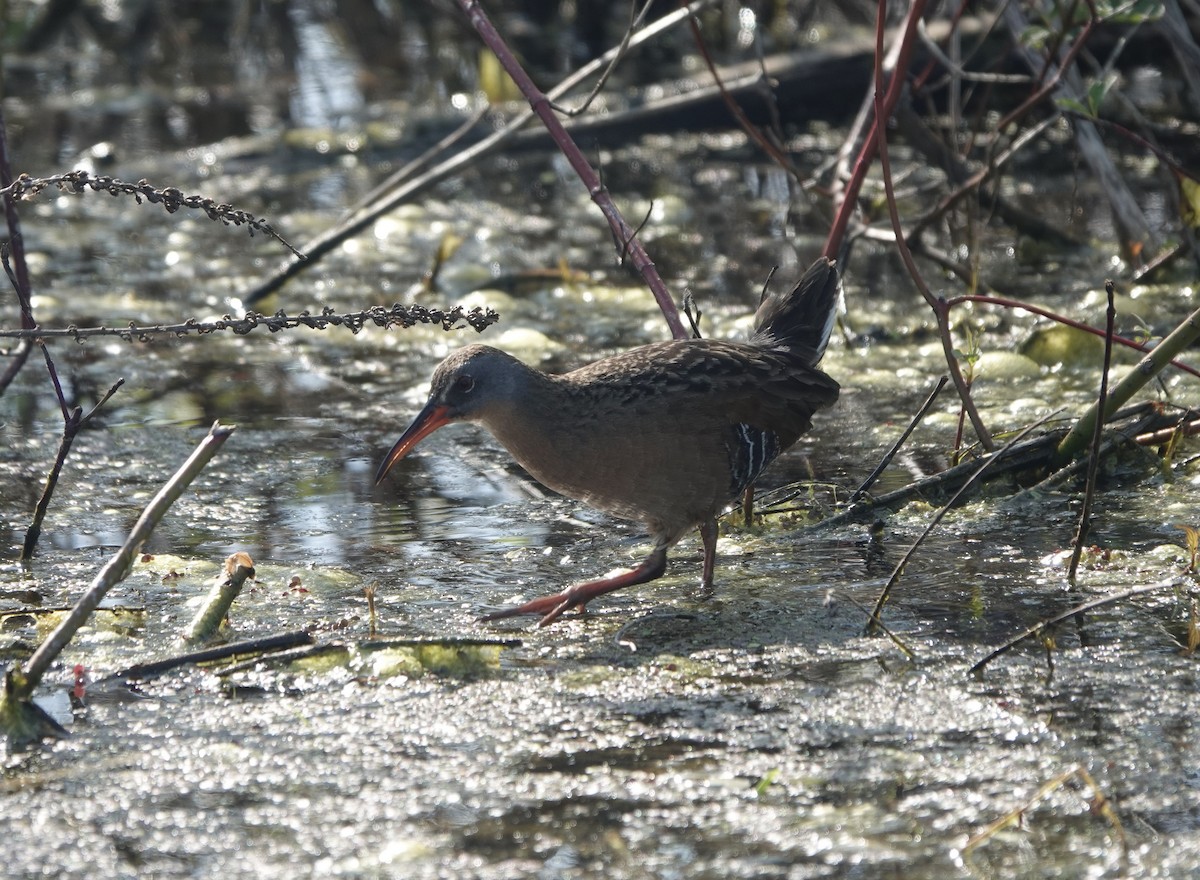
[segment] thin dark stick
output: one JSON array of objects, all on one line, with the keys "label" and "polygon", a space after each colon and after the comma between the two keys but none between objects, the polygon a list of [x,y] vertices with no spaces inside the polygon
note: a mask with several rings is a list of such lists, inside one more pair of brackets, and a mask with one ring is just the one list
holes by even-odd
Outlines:
[{"label": "thin dark stick", "polygon": [[5,246],[6,268],[7,266],[7,251],[11,250],[16,273],[10,275],[16,291],[21,311],[21,326],[25,329],[31,329],[36,326],[32,314],[30,295],[31,288],[21,232],[20,216],[15,204],[15,196],[9,189],[13,182],[7,137],[5,118],[0,107],[0,187],[5,191],[3,196],[5,215],[9,233],[9,240]]},{"label": "thin dark stick", "polygon": [[22,339],[11,352],[5,369],[0,375],[0,396],[4,393],[27,361],[33,347],[30,339]]},{"label": "thin dark stick", "polygon": [[298,647],[293,650],[247,659],[215,671],[216,676],[223,678],[250,669],[256,668],[267,662],[273,665],[279,665],[339,651],[345,652],[354,647],[359,651],[384,650],[395,648],[418,648],[430,646],[467,648],[472,647],[496,647],[509,648],[521,646],[522,640],[512,638],[438,638],[434,637],[418,638],[372,638],[367,641],[356,643],[337,641]]},{"label": "thin dark stick", "polygon": [[[24,538],[20,561],[25,562],[31,559],[41,533],[41,528],[60,475],[74,440],[79,431],[123,384],[123,379],[118,380],[85,417],[79,407],[69,408],[53,361],[43,340],[39,337],[34,340],[43,353],[46,365],[64,421],[63,431],[55,461],[47,478],[42,494],[35,508],[32,520]],[[8,278],[16,289],[20,290],[20,281],[9,260],[8,250],[0,247],[0,261]],[[19,296],[22,301],[24,317],[37,331],[32,315],[28,310],[28,298]]]},{"label": "thin dark stick", "polygon": [[1017,444],[1032,431],[1057,414],[1057,410],[1028,426],[1017,434],[1003,447],[988,458],[955,493],[947,503],[937,512],[921,535],[914,541],[897,565],[877,600],[866,628],[866,634],[873,635],[881,624],[881,612],[893,588],[898,581],[905,567],[920,546],[944,517],[970,489],[974,487],[985,472],[997,462],[1003,459],[1006,452]]},{"label": "thin dark stick", "polygon": [[[17,297],[21,315],[21,327],[23,332],[31,332],[37,329],[33,319],[27,282],[22,283],[21,278],[27,277],[27,273],[22,273],[23,259],[19,259],[16,272],[10,262],[10,251],[16,251],[20,239],[15,236],[11,240],[0,243],[0,260]],[[32,338],[27,338],[16,348],[11,362],[0,379],[0,395],[8,387],[27,361],[32,349]],[[15,223],[19,230],[19,216],[9,204],[11,196],[5,195],[6,210],[9,214],[8,221],[11,229]],[[0,114],[0,127],[4,121]]]},{"label": "thin dark stick", "polygon": [[948,377],[942,376],[919,409],[913,417],[905,430],[885,455],[874,470],[845,503],[852,506],[866,493],[887,467],[915,429],[923,419],[948,381]]},{"label": "thin dark stick", "polygon": [[347,215],[353,217],[358,211],[367,210],[378,200],[384,197],[392,190],[425,168],[441,153],[448,149],[468,134],[487,114],[489,107],[485,105],[481,107],[452,132],[421,154],[398,169],[382,182],[373,188],[348,209]]},{"label": "thin dark stick", "polygon": [[1036,623],[999,647],[993,650],[969,669],[967,674],[978,675],[993,660],[1010,651],[1022,642],[1043,632],[1072,617],[1105,605],[1177,585],[1176,581],[1165,581],[1157,584],[1132,588],[1115,595],[1100,597],[1073,607],[1051,618]]},{"label": "thin dark stick", "polygon": [[568,108],[556,103],[552,102],[554,109],[571,119],[585,112],[603,89],[618,65],[623,59],[635,35],[643,24],[653,4],[653,0],[646,0],[639,12],[635,2],[630,5],[630,22],[618,46],[612,52],[604,53],[606,58],[611,55],[611,59],[585,99],[576,108]]},{"label": "thin dark stick", "polygon": [[59,478],[81,423],[81,409],[77,407],[69,413],[65,414],[63,430],[55,460],[46,478],[42,493],[36,506],[29,526],[26,530],[19,561],[27,563],[32,557],[40,537],[42,526]]},{"label": "thin dark stick", "polygon": [[909,647],[894,633],[869,609],[859,601],[848,595],[836,594],[859,610],[870,617],[870,621],[911,661],[916,661],[917,657],[914,650]]},{"label": "thin dark stick", "polygon": [[759,147],[768,157],[795,179],[799,180],[801,176],[795,165],[783,150],[769,139],[758,126],[752,123],[736,100],[729,92],[704,41],[696,16],[692,14],[689,18],[689,23],[698,52],[705,63],[725,105],[740,127]]},{"label": "thin dark stick", "polygon": [[314,641],[312,635],[305,631],[295,631],[248,640],[192,652],[163,660],[126,667],[104,678],[101,682],[116,681],[144,681],[158,676],[182,666],[213,662],[243,655],[258,655],[287,650],[303,645],[311,645]]},{"label": "thin dark stick", "polygon": [[[1074,546],[1068,571],[1068,581],[1073,588],[1076,583],[1076,573],[1090,528],[1090,516],[1092,507],[1103,432],[1103,419],[1095,419],[1083,500],[1074,541]],[[1112,335],[1116,316],[1114,284],[1110,278],[1105,283],[1107,298],[1105,347],[1097,406],[1100,412],[1104,412],[1108,394],[1108,380],[1112,350]]]}]

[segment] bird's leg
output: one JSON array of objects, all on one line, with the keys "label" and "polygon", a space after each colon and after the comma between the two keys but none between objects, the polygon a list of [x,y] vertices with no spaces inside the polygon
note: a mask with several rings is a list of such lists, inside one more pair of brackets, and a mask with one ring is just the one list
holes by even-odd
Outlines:
[{"label": "bird's leg", "polygon": [[573,608],[582,607],[594,598],[625,587],[645,583],[658,578],[665,572],[667,559],[667,546],[658,544],[638,567],[626,573],[573,585],[560,593],[533,600],[522,605],[509,608],[483,616],[480,620],[491,621],[526,614],[544,614],[538,625],[544,627],[555,621],[565,612]]},{"label": "bird's leg", "polygon": [[703,559],[702,588],[703,592],[711,592],[713,585],[718,527],[715,517],[702,522],[699,528],[703,547]]}]

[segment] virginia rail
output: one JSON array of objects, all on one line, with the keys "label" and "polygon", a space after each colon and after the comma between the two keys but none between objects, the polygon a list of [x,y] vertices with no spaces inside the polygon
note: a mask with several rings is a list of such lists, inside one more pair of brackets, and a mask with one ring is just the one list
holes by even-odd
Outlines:
[{"label": "virginia rail", "polygon": [[840,385],[816,367],[825,350],[836,311],[839,283],[835,261],[818,258],[791,292],[764,295],[756,314],[755,331],[747,343],[697,338],[654,343],[623,352],[562,375],[547,375],[494,348],[475,343],[450,355],[434,370],[428,402],[386,456],[377,472],[376,483],[422,439],[449,422],[480,422],[536,480],[554,490],[619,517],[644,523],[653,539],[653,549],[641,564],[629,572],[573,585],[563,591],[485,616],[485,620],[540,613],[543,627],[570,610],[614,590],[654,580],[666,571],[667,552],[690,528],[699,527],[704,553],[702,585],[712,588],[718,514],[754,482],[765,467],[809,429],[814,412],[836,402]]}]

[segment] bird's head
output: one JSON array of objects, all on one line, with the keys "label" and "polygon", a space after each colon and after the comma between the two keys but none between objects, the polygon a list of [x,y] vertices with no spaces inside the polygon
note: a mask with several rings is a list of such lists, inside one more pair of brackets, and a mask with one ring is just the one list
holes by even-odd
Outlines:
[{"label": "bird's head", "polygon": [[482,345],[471,345],[448,356],[434,371],[428,401],[386,456],[377,472],[375,482],[380,483],[395,463],[406,455],[418,442],[444,425],[459,421],[485,421],[491,413],[514,398],[518,383],[529,369],[514,358],[497,349]]}]

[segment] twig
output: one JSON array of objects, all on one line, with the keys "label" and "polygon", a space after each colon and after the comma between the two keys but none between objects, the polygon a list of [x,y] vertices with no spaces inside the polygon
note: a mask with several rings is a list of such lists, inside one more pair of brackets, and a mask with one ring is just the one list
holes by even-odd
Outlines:
[{"label": "twig", "polygon": [[21,313],[21,326],[27,329],[36,326],[32,314],[30,295],[31,290],[21,231],[20,217],[15,205],[17,198],[11,191],[12,184],[12,175],[8,150],[7,131],[2,108],[0,108],[0,183],[9,235],[9,240],[3,246],[6,268],[8,264],[8,251],[11,250],[15,268],[10,274],[16,292]]},{"label": "twig", "polygon": [[535,84],[520,64],[477,0],[458,0],[460,6],[477,32],[522,92],[556,144],[587,189],[590,196],[607,220],[619,252],[628,251],[633,268],[639,272],[654,296],[675,339],[687,339],[688,333],[681,320],[672,296],[650,258],[604,187],[599,177],[555,114],[549,98]]},{"label": "twig", "polygon": [[[1056,117],[1051,116],[1022,131],[998,154],[990,155],[987,164],[971,174],[964,160],[955,156],[951,170],[956,175],[961,174],[964,178],[957,188],[942,198],[936,206],[915,221],[907,234],[910,246],[915,248],[926,228],[950,211],[958,202],[973,192],[986,205],[995,207],[1000,214],[1011,223],[1014,219],[1008,209],[1008,202],[996,192],[987,193],[982,187],[1028,144],[1056,122]],[[1041,224],[1040,231],[1063,238],[1074,244],[1078,244],[1059,229],[1054,229],[1048,224]]]},{"label": "twig", "polygon": [[[935,298],[929,290],[915,263],[914,259],[903,233],[896,202],[887,142],[884,127],[901,89],[911,49],[901,53],[902,63],[898,63],[889,83],[886,98],[883,89],[884,22],[886,15],[886,1],[880,0],[877,11],[875,69],[875,113],[874,128],[876,144],[886,195],[887,207],[901,258],[910,276],[924,299],[934,312],[947,365],[965,411],[972,424],[980,444],[988,451],[993,451],[995,445],[978,412],[954,351],[945,299]],[[901,39],[907,42],[915,42],[915,29],[923,14],[925,3],[921,0],[915,0],[908,11],[905,29]]]},{"label": "twig", "polygon": [[[1105,330],[1052,311],[1025,301],[1004,297],[976,294],[953,297],[946,301],[949,308],[965,303],[990,304],[1012,309],[1020,309],[1061,324],[1101,338],[1106,338]],[[1155,349],[1155,345],[1115,334],[1111,335],[1113,343],[1147,353]],[[1171,360],[1170,365],[1193,376],[1200,378],[1200,369],[1178,360]]]},{"label": "twig", "polygon": [[[870,125],[855,160],[850,178],[840,192],[835,193],[835,216],[822,253],[834,258],[842,246],[850,220],[856,209],[859,192],[875,157],[884,158],[880,146],[881,134],[904,90],[915,43],[916,24],[922,19],[926,5],[925,0],[916,0],[907,11],[903,27],[896,32],[893,47],[886,55],[883,50],[886,16],[886,3],[881,1],[877,7],[873,76],[871,98],[864,101],[855,124],[856,131],[870,118]],[[885,93],[883,72],[886,68],[891,74]]]},{"label": "twig", "polygon": [[[27,329],[34,326],[30,301],[30,287],[28,270],[21,233],[20,216],[15,204],[15,199],[8,193],[2,198],[9,235],[8,241],[2,244],[7,264],[7,253],[11,248],[15,271],[13,280],[21,313],[21,327]],[[32,351],[32,344],[24,343],[16,348],[0,378],[0,395],[4,392],[23,367]],[[12,182],[12,173],[9,155],[5,117],[0,106],[0,186],[6,187]]]},{"label": "twig", "polygon": [[4,370],[0,374],[0,396],[4,393],[23,367],[32,351],[33,347],[31,339],[22,339],[16,347],[8,353],[7,362]]},{"label": "twig", "polygon": [[[1093,502],[1104,425],[1100,419],[1095,420],[1083,498],[1068,573],[1068,581],[1074,588],[1077,570],[1090,527],[1090,515]],[[1108,378],[1112,352],[1112,335],[1115,323],[1115,294],[1113,281],[1109,278],[1105,285],[1107,297],[1105,347],[1097,405],[1102,412],[1104,408],[1108,393]]]},{"label": "twig", "polygon": [[438,155],[448,149],[468,134],[487,115],[488,105],[483,105],[466,119],[453,131],[421,154],[398,169],[354,203],[347,211],[350,217],[360,210],[366,210],[375,202],[429,165]]},{"label": "twig", "polygon": [[887,467],[915,429],[923,419],[948,381],[947,376],[942,376],[919,409],[909,422],[908,426],[884,456],[874,470],[847,500],[847,505],[853,505],[867,492]]},{"label": "twig", "polygon": [[702,59],[705,63],[725,105],[740,127],[759,147],[767,156],[794,179],[798,180],[802,177],[795,165],[787,154],[768,138],[758,126],[751,122],[737,101],[728,90],[704,41],[696,16],[694,14],[688,18],[695,43]]},{"label": "twig", "polygon": [[1042,785],[1034,795],[1022,805],[992,823],[983,830],[969,839],[963,848],[961,855],[965,859],[970,859],[975,849],[995,836],[1000,830],[1020,820],[1034,805],[1073,778],[1079,778],[1093,793],[1092,799],[1087,802],[1092,815],[1102,815],[1115,830],[1120,845],[1122,860],[1127,856],[1127,842],[1120,819],[1108,798],[1104,795],[1090,773],[1081,765],[1070,770],[1060,774]]},{"label": "twig", "polygon": [[35,508],[34,514],[24,539],[20,560],[25,563],[32,558],[41,533],[42,525],[63,468],[78,432],[89,423],[99,410],[125,382],[123,378],[118,379],[99,402],[84,416],[80,407],[67,411],[55,368],[43,343],[42,349],[63,409],[64,421],[63,431],[54,464],[47,475],[42,494]]},{"label": "twig", "polygon": [[23,665],[11,667],[7,674],[4,701],[27,702],[49,667],[89,617],[110,589],[126,577],[138,552],[162,518],[233,432],[234,426],[223,426],[218,423],[214,424],[202,442],[146,507],[121,547],[102,569],[68,616],[52,631]]},{"label": "twig", "polygon": [[214,662],[244,655],[258,655],[289,650],[298,646],[313,644],[313,637],[309,632],[301,630],[238,642],[188,653],[164,660],[130,666],[118,671],[96,683],[115,681],[123,682],[148,680],[182,666]]},{"label": "twig", "polygon": [[994,660],[1006,654],[1022,642],[1039,634],[1078,614],[1084,613],[1105,605],[1170,587],[1178,586],[1177,581],[1166,581],[1155,584],[1133,588],[1114,595],[1100,597],[1073,607],[1051,618],[1039,622],[1031,626],[999,647],[994,649],[969,668],[968,675],[977,676]]},{"label": "twig", "polygon": [[1017,434],[1002,448],[987,459],[958,490],[951,498],[935,515],[922,533],[912,544],[898,563],[884,588],[881,592],[872,611],[866,630],[866,634],[873,634],[881,624],[881,613],[884,605],[907,564],[919,547],[944,517],[957,503],[960,498],[977,483],[985,472],[997,461],[1001,460],[1007,451],[1015,446],[1032,431],[1057,413],[1052,413],[1025,428]]},{"label": "twig", "polygon": [[604,58],[612,57],[586,97],[577,107],[568,108],[556,103],[552,103],[553,108],[569,117],[575,117],[585,112],[602,90],[629,48],[635,35],[644,22],[653,4],[653,0],[646,0],[639,11],[635,2],[631,4],[629,25],[626,29],[618,46],[610,52],[604,54]]},{"label": "twig", "polygon": [[[24,563],[31,559],[41,533],[41,528],[61,472],[78,431],[92,419],[97,412],[123,384],[124,380],[119,379],[85,417],[79,407],[69,408],[54,363],[44,342],[39,336],[32,340],[40,347],[64,421],[63,431],[55,461],[50,471],[23,543],[20,559]],[[22,304],[23,322],[35,328],[28,332],[35,333],[37,328],[30,309],[28,295],[21,293],[21,283],[17,273],[10,263],[7,248],[0,247],[0,261],[8,278],[18,292],[18,297]]]},{"label": "twig", "polygon": [[911,661],[915,662],[917,658],[915,652],[875,615],[870,609],[853,597],[845,594],[836,594],[862,612],[867,615],[872,624],[880,631]]}]

